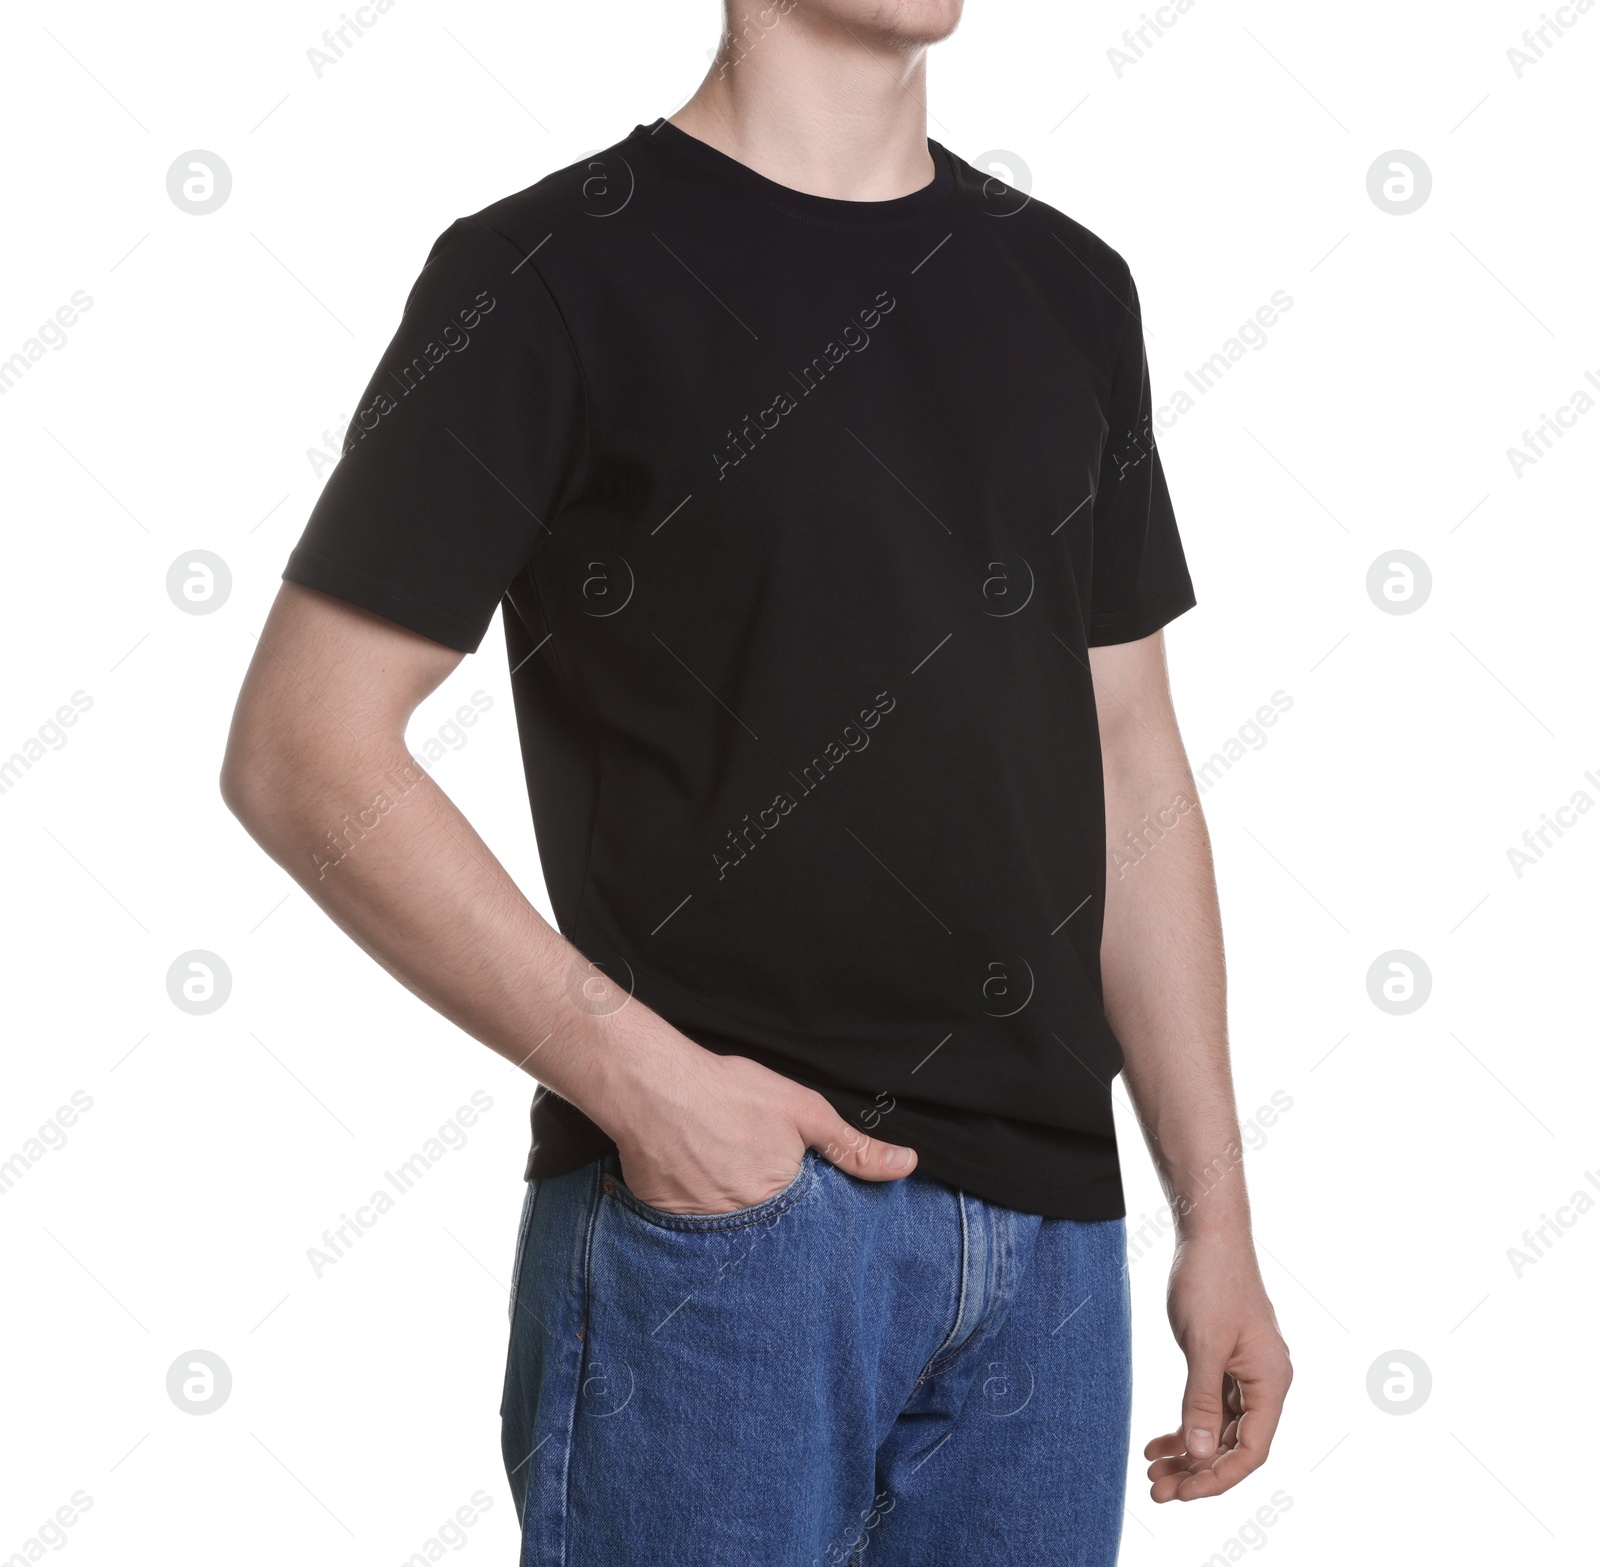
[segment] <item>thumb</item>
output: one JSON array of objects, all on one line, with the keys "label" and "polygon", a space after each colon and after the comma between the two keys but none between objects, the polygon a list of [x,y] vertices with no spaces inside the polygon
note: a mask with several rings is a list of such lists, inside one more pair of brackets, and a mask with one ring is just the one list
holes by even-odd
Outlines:
[{"label": "thumb", "polygon": [[1199,1346],[1188,1353],[1189,1372],[1184,1394],[1180,1433],[1190,1457],[1209,1459],[1217,1453],[1221,1433],[1228,1418],[1224,1403],[1224,1385],[1228,1356],[1226,1347],[1218,1342]]},{"label": "thumb", "polygon": [[917,1154],[910,1147],[890,1143],[871,1137],[842,1118],[824,1101],[825,1108],[814,1120],[800,1128],[808,1143],[830,1162],[847,1173],[867,1180],[886,1181],[899,1179],[911,1173],[917,1162]]}]

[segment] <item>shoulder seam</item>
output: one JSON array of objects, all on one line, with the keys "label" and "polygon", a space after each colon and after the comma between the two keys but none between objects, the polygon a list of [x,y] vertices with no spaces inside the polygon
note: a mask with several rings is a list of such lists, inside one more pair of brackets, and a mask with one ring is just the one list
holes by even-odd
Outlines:
[{"label": "shoulder seam", "polygon": [[[591,458],[593,407],[589,380],[564,310],[548,280],[539,268],[532,262],[533,252],[528,252],[512,270],[513,274],[525,265],[537,279],[559,320],[579,382],[583,398],[584,447],[579,478],[572,493],[581,495],[587,486]],[[469,225],[495,235],[520,254],[520,245],[497,227],[474,216],[457,219],[458,224]]]}]

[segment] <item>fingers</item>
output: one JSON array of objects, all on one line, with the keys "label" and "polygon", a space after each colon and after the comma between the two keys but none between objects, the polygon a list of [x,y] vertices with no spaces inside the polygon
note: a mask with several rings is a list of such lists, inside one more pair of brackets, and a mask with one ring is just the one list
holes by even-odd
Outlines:
[{"label": "fingers", "polygon": [[1225,1491],[1262,1466],[1268,1456],[1292,1376],[1286,1354],[1279,1363],[1275,1359],[1262,1368],[1239,1372],[1238,1386],[1244,1412],[1238,1420],[1236,1439],[1211,1469],[1219,1483],[1217,1489]]},{"label": "fingers", "polygon": [[[1234,1487],[1266,1462],[1292,1376],[1288,1358],[1279,1341],[1275,1349],[1249,1346],[1239,1356],[1233,1372],[1214,1377],[1212,1358],[1199,1351],[1191,1360],[1190,1384],[1185,1393],[1183,1423],[1179,1430],[1156,1437],[1145,1448],[1153,1501],[1189,1501],[1220,1494]],[[1204,1440],[1189,1433],[1208,1430],[1213,1412],[1220,1426],[1214,1444],[1203,1452]],[[1218,1389],[1215,1399],[1205,1396],[1212,1385]]]},{"label": "fingers", "polygon": [[868,1180],[887,1181],[903,1178],[915,1168],[918,1157],[912,1148],[870,1137],[844,1120],[822,1096],[818,1095],[816,1111],[799,1128],[809,1145],[846,1173]]},{"label": "fingers", "polygon": [[1197,1342],[1188,1351],[1188,1376],[1183,1397],[1181,1423],[1178,1429],[1153,1439],[1145,1449],[1145,1457],[1154,1460],[1148,1471],[1153,1501],[1191,1500],[1221,1489],[1212,1470],[1237,1432],[1239,1393],[1226,1369],[1235,1344],[1220,1338]]},{"label": "fingers", "polygon": [[1148,1459],[1166,1458],[1183,1454],[1186,1450],[1182,1430],[1162,1434],[1148,1442],[1142,1455]]},{"label": "fingers", "polygon": [[[1151,1499],[1159,1503],[1175,1500],[1190,1501],[1228,1488],[1219,1472],[1230,1450],[1225,1447],[1217,1453],[1203,1457],[1184,1452],[1160,1458],[1148,1467],[1147,1476],[1151,1481]],[[1182,1433],[1171,1433],[1158,1442],[1182,1444]]]},{"label": "fingers", "polygon": [[1189,1353],[1189,1373],[1183,1398],[1181,1431],[1187,1453],[1195,1458],[1208,1459],[1218,1452],[1224,1426],[1234,1412],[1226,1409],[1224,1381],[1233,1344],[1215,1340],[1197,1343]]},{"label": "fingers", "polygon": [[1191,1460],[1185,1453],[1159,1459],[1150,1465],[1147,1474],[1152,1480],[1178,1474],[1188,1474],[1191,1469]]}]

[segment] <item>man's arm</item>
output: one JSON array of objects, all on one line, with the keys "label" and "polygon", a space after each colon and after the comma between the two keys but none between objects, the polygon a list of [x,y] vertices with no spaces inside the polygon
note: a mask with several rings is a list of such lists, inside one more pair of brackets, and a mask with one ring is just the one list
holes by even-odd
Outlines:
[{"label": "man's arm", "polygon": [[1226,1491],[1265,1460],[1291,1378],[1290,1362],[1255,1261],[1227,1042],[1223,942],[1209,839],[1172,707],[1160,632],[1135,642],[1094,648],[1090,651],[1104,763],[1109,857],[1102,960],[1106,1011],[1124,1050],[1126,1083],[1176,1222],[1176,1250],[1168,1290],[1168,1318],[1189,1365],[1180,1425],[1145,1446],[1154,1501],[1191,1500]]},{"label": "man's arm", "polygon": [[254,838],[362,948],[419,998],[578,1107],[619,1144],[625,1182],[643,1201],[673,1212],[718,1212],[763,1201],[792,1180],[808,1145],[859,1177],[887,1180],[910,1173],[915,1156],[853,1129],[822,1096],[748,1059],[707,1052],[612,984],[538,914],[459,810],[406,750],[405,729],[414,710],[457,666],[463,654],[328,595],[285,582],[269,615],[237,704],[221,776],[223,799]]}]

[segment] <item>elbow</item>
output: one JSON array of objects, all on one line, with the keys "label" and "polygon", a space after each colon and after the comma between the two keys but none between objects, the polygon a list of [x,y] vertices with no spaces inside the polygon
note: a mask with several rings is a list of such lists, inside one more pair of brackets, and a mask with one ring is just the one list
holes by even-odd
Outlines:
[{"label": "elbow", "polygon": [[258,772],[229,752],[223,761],[218,780],[221,797],[228,810],[254,836],[259,836],[258,830],[263,820],[266,791],[262,788]]},{"label": "elbow", "polygon": [[219,792],[228,810],[258,840],[274,800],[282,801],[286,774],[292,769],[285,747],[257,724],[243,705],[236,711],[218,776]]},{"label": "elbow", "polygon": [[248,768],[240,763],[230,750],[224,759],[219,772],[218,785],[223,802],[234,817],[248,827],[255,810],[254,795]]}]

